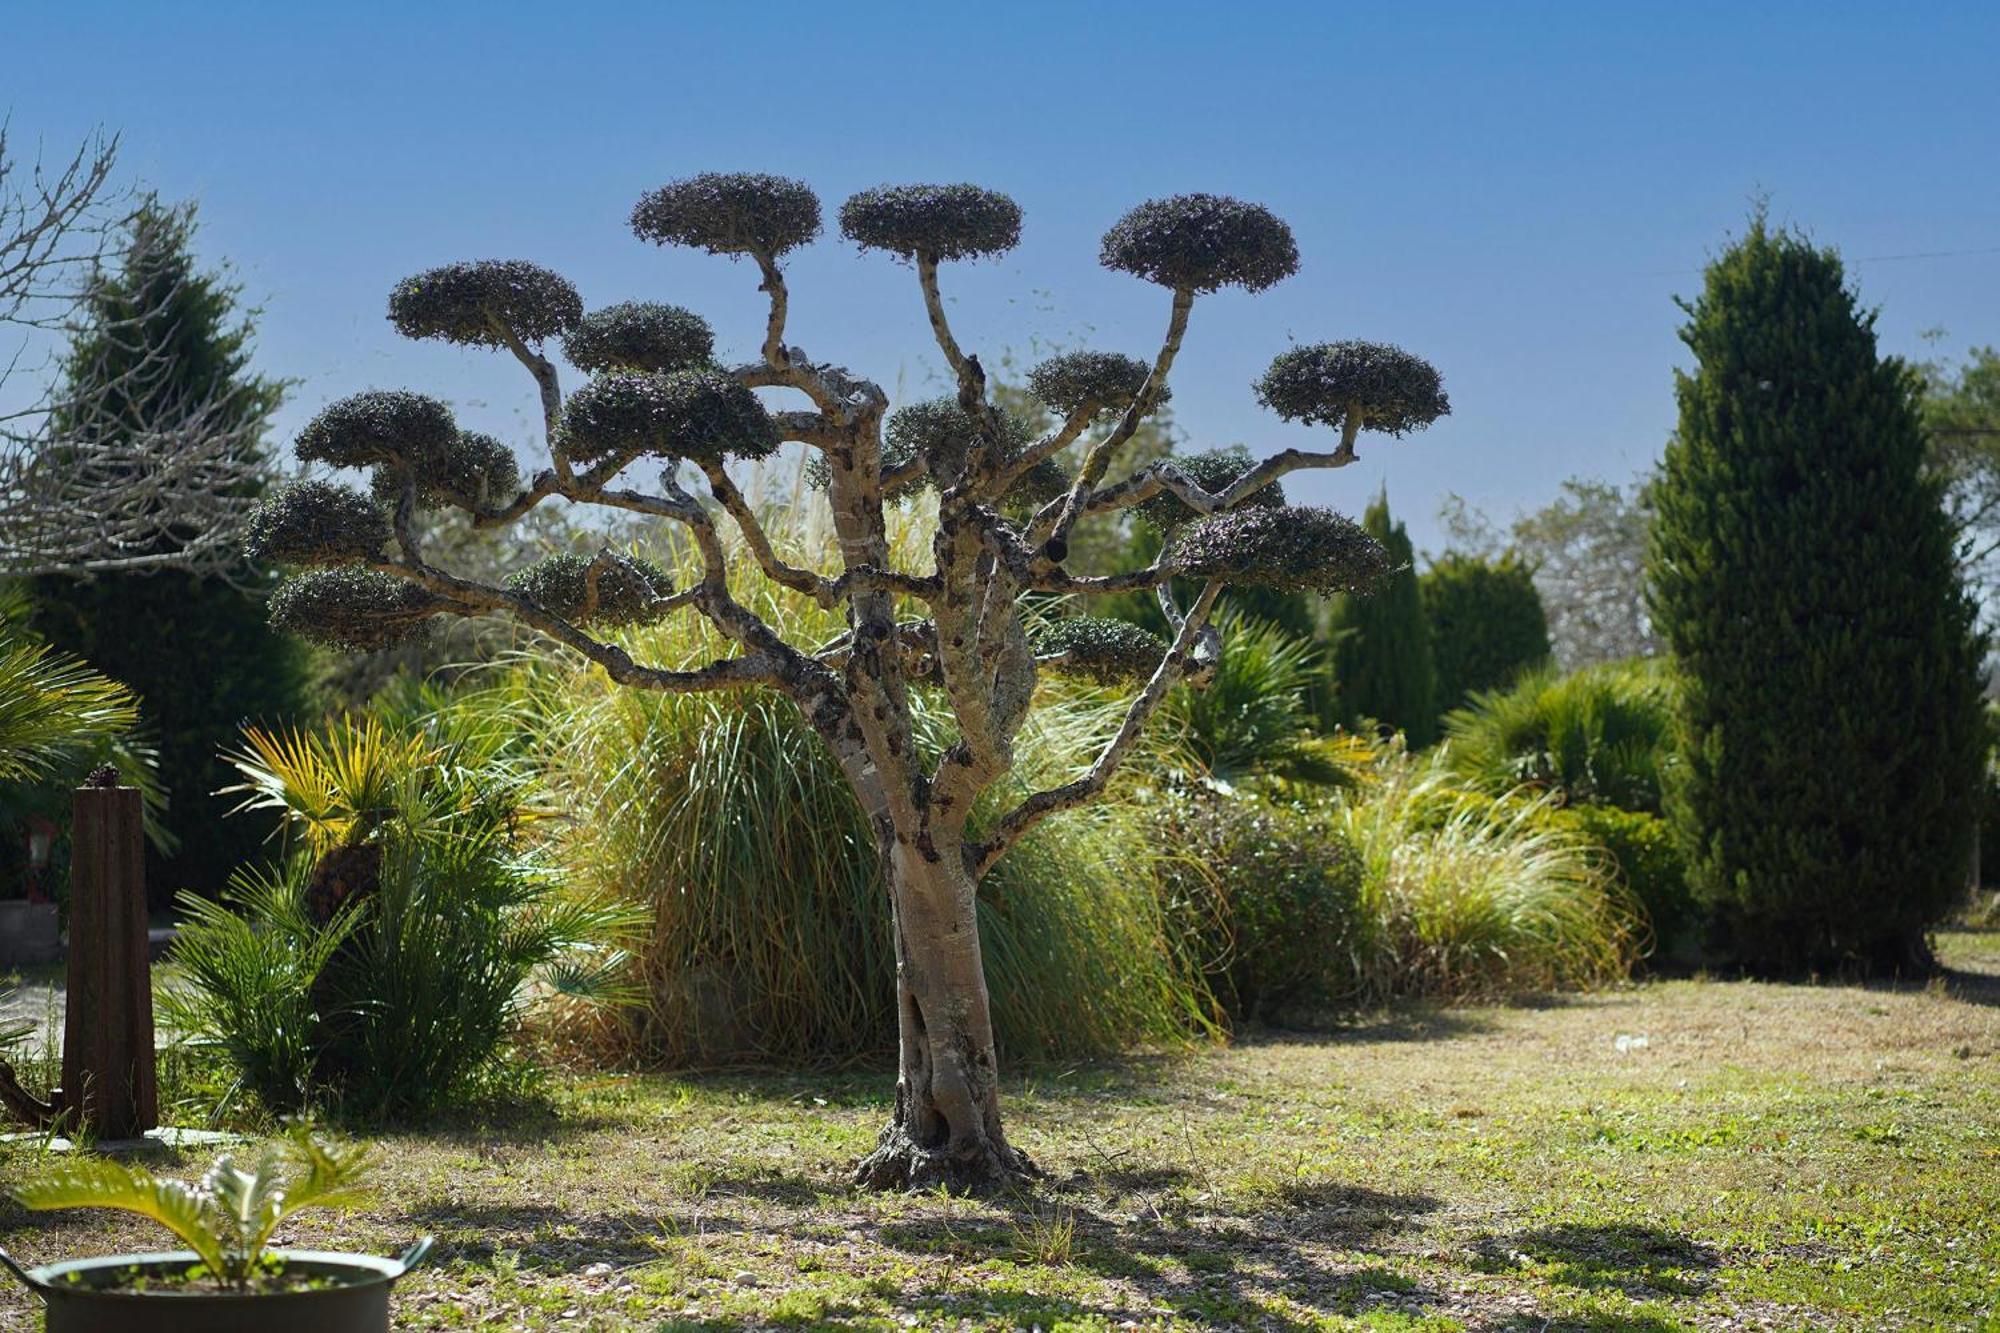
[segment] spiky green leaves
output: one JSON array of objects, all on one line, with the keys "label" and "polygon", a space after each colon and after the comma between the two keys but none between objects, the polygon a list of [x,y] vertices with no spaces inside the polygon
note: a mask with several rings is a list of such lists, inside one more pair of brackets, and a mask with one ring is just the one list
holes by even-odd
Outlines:
[{"label": "spiky green leaves", "polygon": [[271,595],[268,618],[272,627],[332,648],[361,652],[376,651],[405,641],[424,631],[434,616],[455,606],[450,600],[390,574],[352,567],[307,570],[284,583]]},{"label": "spiky green leaves", "polygon": [[1391,345],[1362,341],[1342,341],[1294,348],[1278,355],[1255,387],[1260,402],[1286,419],[1343,428],[1351,413],[1358,412],[1364,429],[1397,436],[1422,428],[1451,410],[1437,370],[1424,360]]},{"label": "spiky green leaves", "polygon": [[528,262],[488,260],[450,264],[425,271],[397,283],[389,299],[389,318],[399,332],[412,339],[433,338],[467,345],[506,346],[503,327],[523,340],[533,342],[556,336],[573,327],[582,316],[582,302],[573,284],[550,270]]},{"label": "spiky green leaves", "polygon": [[613,305],[587,314],[564,336],[564,352],[571,363],[588,372],[616,370],[660,372],[707,364],[713,359],[713,332],[701,316],[677,306],[646,302],[628,302]]},{"label": "spiky green leaves", "polygon": [[[1082,351],[1056,355],[1036,365],[1027,374],[1029,392],[1053,411],[1065,416],[1088,407],[1121,411],[1139,394],[1151,371],[1143,361],[1117,353]],[[1163,385],[1152,406],[1158,407],[1167,400],[1169,391]]]},{"label": "spiky green leaves", "polygon": [[1232,585],[1265,587],[1280,591],[1363,592],[1391,571],[1391,560],[1384,546],[1347,517],[1317,505],[1240,508],[1195,519],[1177,530],[1163,552],[1162,563],[1193,579],[1218,579]]},{"label": "spiky green leaves", "polygon": [[380,506],[358,492],[323,481],[309,480],[280,487],[258,506],[248,522],[245,550],[253,559],[300,565],[328,565],[366,562],[377,558],[392,535],[389,523]]},{"label": "spiky green leaves", "polygon": [[1234,285],[1251,292],[1262,291],[1296,272],[1299,256],[1290,228],[1266,208],[1224,196],[1196,193],[1149,201],[1126,214],[1104,235],[1099,263],[1171,288],[1207,292]]},{"label": "spiky green leaves", "polygon": [[[1228,446],[1184,455],[1176,455],[1166,460],[1190,480],[1211,494],[1220,493],[1232,485],[1255,465],[1243,446]],[[1165,491],[1137,506],[1136,513],[1160,532],[1166,533],[1200,516],[1171,491]],[[1276,507],[1285,504],[1285,494],[1281,483],[1273,481],[1244,498],[1238,506]]]},{"label": "spiky green leaves", "polygon": [[841,207],[840,218],[841,233],[864,249],[880,249],[910,260],[921,254],[943,262],[1004,254],[1018,243],[1022,216],[1020,206],[1005,195],[968,184],[880,187],[855,194]]},{"label": "spiky green leaves", "polygon": [[368,391],[336,401],[320,412],[301,432],[294,450],[301,461],[321,462],[338,467],[367,467],[383,464],[400,466],[446,449],[456,440],[458,432],[449,409],[436,399],[404,390]]},{"label": "spiky green leaves", "polygon": [[706,173],[670,183],[643,196],[630,218],[633,230],[641,239],[702,249],[713,254],[756,254],[772,260],[814,239],[822,226],[819,200],[803,182],[779,176],[755,173]]},{"label": "spiky green leaves", "polygon": [[509,577],[508,586],[550,613],[577,624],[619,626],[649,623],[665,614],[663,603],[673,593],[671,578],[655,564],[642,559],[606,552],[591,558],[572,553],[554,554]]},{"label": "spiky green leaves", "polygon": [[769,455],[779,444],[777,429],[753,392],[722,370],[706,367],[659,373],[612,372],[598,377],[572,395],[565,405],[562,420],[562,446],[571,460],[586,464],[622,453],[684,458],[702,464],[719,463],[727,456],[754,459]]},{"label": "spiky green leaves", "polygon": [[1130,622],[1108,617],[1080,616],[1053,621],[1034,636],[1035,650],[1045,669],[1086,677],[1105,685],[1117,685],[1147,678],[1160,666],[1171,646],[1157,635]]},{"label": "spiky green leaves", "polygon": [[413,460],[407,467],[378,467],[372,483],[377,499],[391,506],[399,501],[406,476],[414,476],[417,486],[417,503],[426,509],[454,506],[474,512],[489,512],[509,504],[520,491],[519,465],[511,449],[489,434],[461,431],[450,445]]}]

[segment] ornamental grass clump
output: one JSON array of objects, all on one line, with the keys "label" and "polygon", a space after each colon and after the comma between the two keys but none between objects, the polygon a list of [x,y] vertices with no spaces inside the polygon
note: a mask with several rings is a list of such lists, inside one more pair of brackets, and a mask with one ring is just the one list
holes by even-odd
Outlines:
[{"label": "ornamental grass clump", "polygon": [[1409,997],[1484,999],[1602,985],[1626,976],[1644,942],[1644,928],[1603,851],[1584,835],[1546,818],[1547,803],[1529,800],[1499,801],[1465,789],[1440,755],[1414,758],[1391,746],[1361,787],[1328,807],[1331,827],[1356,850],[1361,862],[1361,911],[1367,925],[1359,967],[1360,993],[1373,1000]]}]

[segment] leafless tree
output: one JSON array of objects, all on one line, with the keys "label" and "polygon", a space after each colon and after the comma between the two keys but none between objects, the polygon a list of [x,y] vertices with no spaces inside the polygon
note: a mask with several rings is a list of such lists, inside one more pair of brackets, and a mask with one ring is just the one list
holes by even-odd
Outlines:
[{"label": "leafless tree", "polygon": [[[448,265],[395,286],[389,316],[404,334],[510,351],[539,389],[551,466],[522,486],[510,451],[458,430],[441,402],[405,391],[363,394],[331,405],[298,438],[301,460],[375,472],[368,492],[310,480],[276,493],[251,526],[258,557],[309,566],[273,596],[273,622],[352,648],[376,647],[437,616],[504,612],[579,652],[625,686],[674,692],[762,686],[791,698],[837,758],[877,832],[898,961],[900,1068],[894,1117],[857,1174],[870,1187],[985,1186],[1031,1169],[1004,1134],[975,903],[978,880],[1040,821],[1098,797],[1172,687],[1212,675],[1220,641],[1209,616],[1225,584],[1352,591],[1383,573],[1387,554],[1353,522],[1326,509],[1259,504],[1267,485],[1291,470],[1349,465],[1362,429],[1400,436],[1449,410],[1436,371],[1413,355],[1357,341],[1293,348],[1278,356],[1256,390],[1278,415],[1338,430],[1338,446],[1321,453],[1289,448],[1204,487],[1169,457],[1109,482],[1111,463],[1162,401],[1197,297],[1230,285],[1256,292],[1292,274],[1298,258],[1290,229],[1263,207],[1211,195],[1184,195],[1139,206],[1105,234],[1101,262],[1163,286],[1171,297],[1166,333],[1149,362],[1111,353],[1072,352],[1037,365],[1027,382],[1058,424],[1033,437],[996,407],[982,366],[947,323],[939,264],[1000,254],[1016,244],[1022,213],[1009,198],[967,185],[882,188],[853,196],[839,212],[846,238],[910,264],[956,394],[896,411],[878,385],[785,342],[789,294],[780,259],[819,234],[820,202],[801,182],[761,175],[702,175],[645,196],[632,217],[639,237],[753,261],[769,308],[759,357],[729,370],[715,364],[707,325],[674,306],[623,303],[585,316],[576,289],[555,273],[517,260]],[[506,524],[552,498],[628,511],[668,524],[698,551],[701,577],[680,589],[651,563],[611,553],[554,556],[500,584],[472,580],[437,564],[412,519],[422,506],[457,505],[482,525]],[[1138,686],[1116,734],[1072,780],[998,804],[1039,671],[1121,672]],[[763,456],[788,440],[817,452],[837,535],[837,573],[792,566],[779,557],[725,462]],[[1107,575],[1065,569],[1077,522],[1165,497],[1177,499],[1182,521],[1153,565]],[[770,581],[847,616],[848,633],[829,645],[791,645],[730,592],[724,515]],[[687,611],[705,617],[734,645],[731,654],[689,671],[641,664],[606,629]],[[1071,617],[1033,642],[1020,603],[1029,593],[1082,598],[1131,590],[1155,592],[1173,629],[1171,643],[1123,622]],[[928,568],[893,568],[885,513],[900,496],[927,485],[939,494]],[[913,691],[938,691],[957,720],[957,737],[934,763],[919,752],[910,702]],[[555,337],[590,381],[565,399],[543,343]],[[1095,424],[1101,426],[1072,476],[1049,465]],[[667,464],[650,492],[620,482],[642,457]],[[771,409],[757,390],[794,394],[804,407]],[[675,480],[684,463],[707,483],[699,498]],[[1176,578],[1199,590],[1184,608],[1168,589]]]},{"label": "leafless tree", "polygon": [[[164,232],[144,222],[161,211],[147,195],[116,183],[117,138],[95,135],[57,165],[23,161],[0,125],[0,341],[0,574],[91,574],[175,568],[228,576],[242,571],[243,526],[255,506],[256,446],[262,418],[231,398],[246,389],[234,387],[197,400],[160,391],[173,381],[174,368],[146,330],[155,330],[176,296],[171,286],[149,290],[148,302],[106,323],[93,308],[93,296],[116,269],[144,263],[146,247],[166,243]],[[91,318],[91,365],[72,359],[81,321]]]}]

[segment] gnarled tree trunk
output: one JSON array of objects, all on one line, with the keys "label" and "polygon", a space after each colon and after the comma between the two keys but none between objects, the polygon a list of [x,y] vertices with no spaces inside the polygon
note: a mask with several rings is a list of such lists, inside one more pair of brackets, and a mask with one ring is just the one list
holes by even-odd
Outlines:
[{"label": "gnarled tree trunk", "polygon": [[976,887],[957,849],[934,849],[935,860],[898,841],[883,856],[892,905],[897,965],[899,1033],[899,1073],[893,1118],[881,1133],[876,1149],[859,1164],[856,1183],[873,1188],[917,1189],[941,1185],[957,1190],[993,1187],[1032,1170],[1026,1158],[1009,1145],[1001,1126],[992,1024],[976,917]]}]

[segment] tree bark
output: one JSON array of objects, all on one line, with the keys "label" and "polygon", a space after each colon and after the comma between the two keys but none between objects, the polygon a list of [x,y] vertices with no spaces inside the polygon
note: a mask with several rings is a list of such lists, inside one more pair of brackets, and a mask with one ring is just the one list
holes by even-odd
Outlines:
[{"label": "tree bark", "polygon": [[856,1183],[869,1188],[916,1190],[942,1185],[957,1192],[994,1189],[1034,1170],[1026,1158],[1008,1143],[1001,1124],[991,1015],[977,926],[975,884],[957,847],[923,850],[896,839],[884,854],[896,947],[899,1027],[899,1073],[894,1114],[874,1149],[857,1167]]}]

